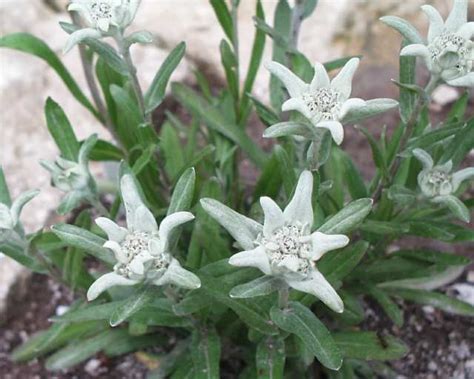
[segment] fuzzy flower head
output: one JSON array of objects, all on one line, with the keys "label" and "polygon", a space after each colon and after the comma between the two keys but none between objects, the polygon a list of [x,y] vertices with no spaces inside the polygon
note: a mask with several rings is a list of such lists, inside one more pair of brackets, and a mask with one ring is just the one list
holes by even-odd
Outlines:
[{"label": "fuzzy flower head", "polygon": [[283,83],[291,97],[282,106],[283,111],[296,110],[306,117],[314,127],[328,129],[337,145],[342,143],[344,134],[342,123],[349,121],[352,116],[363,113],[365,118],[397,106],[397,102],[390,99],[379,99],[371,103],[359,98],[350,98],[352,87],[352,80],[360,60],[352,57],[344,66],[336,76],[331,81],[324,66],[318,62],[314,65],[314,76],[311,83],[306,83],[280,63],[272,62],[266,65],[267,69]]},{"label": "fuzzy flower head", "polygon": [[81,14],[90,26],[104,32],[108,32],[110,25],[122,28],[128,26],[134,18],[140,2],[139,0],[72,0],[68,8],[69,11],[76,11]]},{"label": "fuzzy flower head", "polygon": [[61,214],[66,213],[75,207],[81,201],[93,197],[96,191],[96,185],[89,169],[89,156],[92,149],[97,141],[97,135],[93,135],[84,141],[80,148],[77,161],[68,160],[60,157],[53,162],[43,160],[39,163],[51,173],[52,182],[55,187],[67,194],[62,202],[59,210]]},{"label": "fuzzy flower head", "polygon": [[108,235],[108,241],[103,245],[114,253],[117,263],[114,267],[113,272],[105,274],[95,281],[89,289],[87,295],[89,302],[111,287],[120,285],[125,286],[147,281],[159,286],[167,284],[174,284],[181,287],[193,289],[200,287],[200,279],[192,273],[182,268],[178,261],[171,256],[169,242],[170,233],[178,226],[193,219],[193,215],[188,212],[178,212],[168,215],[158,226],[153,215],[143,202],[138,191],[133,178],[129,175],[124,175],[121,180],[121,190],[126,213],[127,228],[121,227],[111,220],[103,217],[96,219],[96,223]]},{"label": "fuzzy flower head", "polygon": [[[426,42],[419,36],[420,41],[409,41],[413,43],[402,49],[401,55],[408,56],[417,56],[422,58],[430,72],[443,80],[447,83],[454,86],[465,86],[470,87],[474,86],[474,72],[472,72],[474,63],[474,43],[472,39],[474,35],[474,22],[467,22],[468,0],[454,0],[453,7],[445,22],[439,12],[433,7],[429,5],[425,5],[421,7],[423,11],[429,19],[429,30]],[[382,21],[388,21],[390,26],[390,17],[386,18],[382,18]]]},{"label": "fuzzy flower head", "polygon": [[13,231],[18,224],[19,220],[20,214],[24,206],[36,196],[38,195],[39,191],[37,190],[31,190],[21,194],[15,199],[11,205],[9,204],[0,203],[0,235],[4,231]]},{"label": "fuzzy flower head", "polygon": [[474,177],[474,167],[469,167],[453,173],[452,171],[453,165],[451,160],[441,165],[434,165],[433,159],[427,152],[418,148],[413,150],[413,155],[419,160],[423,167],[422,171],[418,175],[417,180],[422,193],[425,197],[436,203],[443,203],[452,209],[457,209],[456,213],[459,214],[461,219],[465,221],[470,221],[469,212],[465,205],[453,195],[464,181]]},{"label": "fuzzy flower head", "polygon": [[72,0],[67,10],[80,13],[89,27],[79,29],[73,32],[70,36],[64,48],[64,53],[68,52],[76,45],[87,39],[99,39],[103,37],[112,35],[114,31],[110,31],[111,27],[120,29],[124,29],[132,23],[137,11],[141,0]]},{"label": "fuzzy flower head", "polygon": [[327,252],[344,247],[348,244],[349,238],[344,235],[327,235],[317,231],[311,232],[313,221],[313,212],[311,200],[313,183],[312,174],[308,171],[304,171],[300,177],[293,197],[285,209],[281,210],[275,202],[268,197],[262,197],[260,201],[264,214],[264,224],[262,225],[237,214],[242,222],[246,223],[248,232],[244,233],[236,218],[235,222],[226,222],[222,211],[223,206],[214,200],[208,199],[203,199],[202,204],[205,210],[226,228],[245,250],[232,256],[228,262],[232,265],[242,267],[255,267],[267,275],[278,277],[285,281],[289,286],[297,290],[311,294],[317,297],[333,310],[337,312],[343,312],[343,302],[337,293],[331,285],[318,270],[316,262]]}]

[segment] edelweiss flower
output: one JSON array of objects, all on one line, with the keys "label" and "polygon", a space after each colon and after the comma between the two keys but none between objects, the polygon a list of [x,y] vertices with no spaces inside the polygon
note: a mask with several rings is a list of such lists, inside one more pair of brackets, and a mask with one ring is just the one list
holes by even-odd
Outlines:
[{"label": "edelweiss flower", "polygon": [[232,218],[226,218],[225,213],[230,211],[216,200],[208,199],[201,199],[202,207],[214,218],[225,227],[245,250],[232,256],[229,260],[230,265],[245,267],[256,267],[265,274],[282,278],[291,287],[297,290],[311,294],[317,297],[333,310],[337,312],[343,312],[343,302],[331,285],[318,270],[315,264],[326,252],[346,246],[350,240],[344,235],[327,235],[317,231],[310,233],[313,222],[313,212],[311,200],[313,183],[312,173],[305,171],[300,176],[293,198],[283,212],[270,197],[261,197],[260,202],[263,209],[265,218],[263,226],[231,210]]},{"label": "edelweiss flower", "polygon": [[[467,16],[468,0],[454,0],[453,7],[445,23],[437,10],[428,4],[421,7],[429,20],[429,29],[427,42],[417,43],[413,42],[401,50],[401,55],[410,56],[417,56],[421,57],[432,74],[439,77],[449,84],[455,86],[466,86],[470,87],[474,86],[474,72],[472,72],[474,61],[474,44],[471,40],[474,34],[474,22],[467,22]],[[391,25],[390,17],[381,19]]]},{"label": "edelweiss flower", "polygon": [[276,62],[271,62],[266,65],[267,69],[283,82],[291,98],[281,105],[283,111],[297,110],[312,122],[313,127],[329,129],[334,141],[338,144],[342,143],[344,134],[342,123],[350,118],[351,113],[358,113],[370,108],[370,112],[363,116],[368,117],[395,107],[399,104],[391,99],[382,99],[372,100],[371,104],[359,98],[349,98],[352,88],[352,78],[359,64],[359,58],[352,58],[345,65],[338,74],[330,81],[327,71],[321,63],[316,63],[314,67],[314,77],[310,84],[306,83],[284,66]]},{"label": "edelweiss flower", "polygon": [[468,209],[465,206],[457,197],[453,196],[463,181],[474,177],[474,167],[465,168],[452,174],[452,160],[448,161],[444,164],[435,166],[432,158],[427,152],[418,148],[413,150],[413,155],[421,162],[423,169],[417,176],[419,186],[424,196],[437,203],[443,203],[451,209],[457,209],[461,211],[459,213],[464,221],[469,222],[470,217]]},{"label": "edelweiss flower", "polygon": [[107,35],[111,26],[122,29],[127,27],[133,20],[141,0],[72,0],[68,8],[69,11],[77,11],[83,16],[89,26],[88,28],[81,29],[71,34],[64,50],[66,53],[75,45],[87,38],[100,38]]},{"label": "edelweiss flower", "polygon": [[97,140],[97,135],[94,134],[84,141],[80,148],[78,156],[77,162],[64,159],[60,157],[53,162],[41,160],[40,164],[51,173],[53,185],[60,190],[67,193],[61,203],[59,210],[61,214],[66,213],[74,208],[80,202],[86,199],[90,199],[95,196],[96,188],[95,182],[89,170],[88,164],[89,160],[89,155]]},{"label": "edelweiss flower", "polygon": [[3,230],[13,230],[19,222],[19,217],[23,207],[32,199],[39,194],[39,190],[30,190],[19,195],[17,199],[10,205],[8,204],[0,203],[0,232]]},{"label": "edelweiss flower", "polygon": [[172,256],[169,250],[169,236],[173,229],[180,225],[193,219],[193,215],[188,212],[176,212],[166,217],[158,227],[153,215],[144,204],[134,183],[134,179],[129,175],[124,175],[121,180],[121,190],[126,213],[127,228],[121,227],[111,220],[103,217],[95,220],[97,224],[108,236],[108,241],[103,245],[112,250],[117,261],[113,272],[103,275],[92,284],[87,293],[88,300],[92,301],[109,288],[115,286],[124,286],[133,285],[145,281],[152,283],[159,286],[170,283],[181,287],[193,289],[200,287],[200,280],[196,275],[182,268],[178,261]]}]

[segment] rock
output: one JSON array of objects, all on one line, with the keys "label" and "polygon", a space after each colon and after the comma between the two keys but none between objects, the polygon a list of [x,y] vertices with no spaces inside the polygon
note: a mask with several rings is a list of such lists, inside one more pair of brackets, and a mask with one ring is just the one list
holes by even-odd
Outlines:
[{"label": "rock", "polygon": [[455,296],[460,300],[464,301],[474,306],[474,285],[469,284],[465,283],[459,283],[453,285],[449,287],[449,291],[454,293],[454,297]]}]

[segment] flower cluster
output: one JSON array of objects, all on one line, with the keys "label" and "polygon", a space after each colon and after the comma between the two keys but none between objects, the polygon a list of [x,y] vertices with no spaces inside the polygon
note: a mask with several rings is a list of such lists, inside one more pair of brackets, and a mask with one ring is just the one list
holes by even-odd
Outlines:
[{"label": "flower cluster", "polygon": [[72,0],[67,10],[80,13],[89,27],[77,30],[71,34],[64,50],[67,53],[72,47],[88,38],[98,39],[110,35],[110,28],[123,29],[130,25],[134,18],[141,0]]},{"label": "flower cluster", "polygon": [[51,173],[53,186],[66,193],[58,209],[59,214],[64,214],[72,210],[81,202],[85,200],[90,201],[96,197],[96,185],[88,166],[90,153],[97,141],[97,135],[94,134],[83,142],[79,150],[77,161],[72,161],[59,157],[53,162],[41,160],[40,164]]},{"label": "flower cluster", "polygon": [[342,312],[344,308],[342,300],[331,285],[318,270],[315,263],[327,252],[344,247],[348,244],[349,238],[344,235],[327,235],[318,231],[312,232],[313,218],[312,198],[313,182],[312,174],[308,171],[304,171],[300,176],[293,197],[283,212],[276,203],[268,197],[262,197],[260,201],[265,217],[263,225],[233,212],[226,216],[225,206],[213,199],[204,199],[200,201],[205,210],[232,234],[239,244],[245,250],[234,255],[228,260],[231,265],[242,267],[255,267],[267,275],[280,278],[289,286],[297,290],[314,295],[336,312]]},{"label": "flower cluster", "polygon": [[464,221],[469,222],[470,218],[469,211],[463,203],[454,195],[463,181],[467,180],[474,177],[474,167],[466,168],[456,172],[452,173],[452,161],[448,161],[441,165],[435,165],[431,156],[423,149],[418,148],[413,150],[413,155],[419,160],[424,169],[417,175],[418,183],[422,193],[425,197],[436,203],[443,203],[456,212]]},{"label": "flower cluster", "polygon": [[97,219],[96,223],[108,235],[108,241],[103,245],[114,253],[117,263],[113,268],[113,272],[105,274],[96,280],[88,290],[87,297],[89,301],[93,300],[98,297],[101,293],[114,286],[128,286],[143,282],[148,282],[159,286],[167,284],[174,284],[181,287],[193,289],[200,287],[200,280],[196,275],[182,268],[178,261],[171,255],[169,243],[170,233],[178,226],[193,219],[193,215],[188,212],[178,212],[168,215],[158,226],[153,215],[145,205],[141,198],[132,176],[124,175],[121,180],[121,191],[126,213],[127,228],[121,227],[111,220],[103,217]]},{"label": "flower cluster", "polygon": [[359,58],[352,58],[346,63],[337,76],[330,80],[325,67],[319,62],[314,65],[314,76],[311,83],[306,83],[284,66],[276,62],[270,62],[266,68],[285,85],[290,97],[282,106],[283,111],[296,110],[308,119],[315,128],[324,128],[329,130],[333,139],[337,144],[341,144],[344,136],[343,123],[350,121],[355,115],[357,119],[369,117],[398,106],[398,102],[391,99],[377,99],[368,101],[358,98],[350,98],[353,76],[359,64]]},{"label": "flower cluster", "polygon": [[[428,4],[421,7],[429,20],[429,30],[426,42],[414,30],[415,39],[411,39],[411,44],[403,48],[401,52],[401,56],[417,56],[423,59],[427,67],[436,78],[440,78],[452,86],[465,86],[470,87],[474,86],[474,72],[472,72],[474,65],[474,44],[471,40],[474,35],[474,22],[467,22],[468,0],[455,0],[451,11],[445,23],[437,10]],[[403,33],[405,31],[400,27],[404,23],[391,23],[396,18],[390,17],[383,17],[381,20],[398,29]]]}]

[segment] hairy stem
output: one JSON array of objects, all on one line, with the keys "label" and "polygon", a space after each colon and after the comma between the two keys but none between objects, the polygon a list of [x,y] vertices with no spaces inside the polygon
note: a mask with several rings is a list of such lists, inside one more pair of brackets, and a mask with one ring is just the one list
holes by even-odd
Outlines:
[{"label": "hairy stem", "polygon": [[280,309],[284,309],[287,308],[288,304],[289,296],[289,290],[288,286],[285,285],[284,287],[279,290],[278,295],[278,305]]},{"label": "hairy stem", "polygon": [[[424,94],[419,95],[415,106],[406,124],[404,133],[401,139],[397,154],[392,164],[389,168],[389,176],[388,174],[389,181],[386,185],[387,187],[391,184],[391,180],[395,175],[400,167],[403,158],[398,155],[399,152],[404,150],[415,129],[420,115],[423,109],[429,102],[431,94],[436,87],[439,80],[438,76],[432,76],[424,90]],[[378,202],[380,200],[383,190],[385,187],[384,182],[380,181],[373,195],[374,202]]]}]

